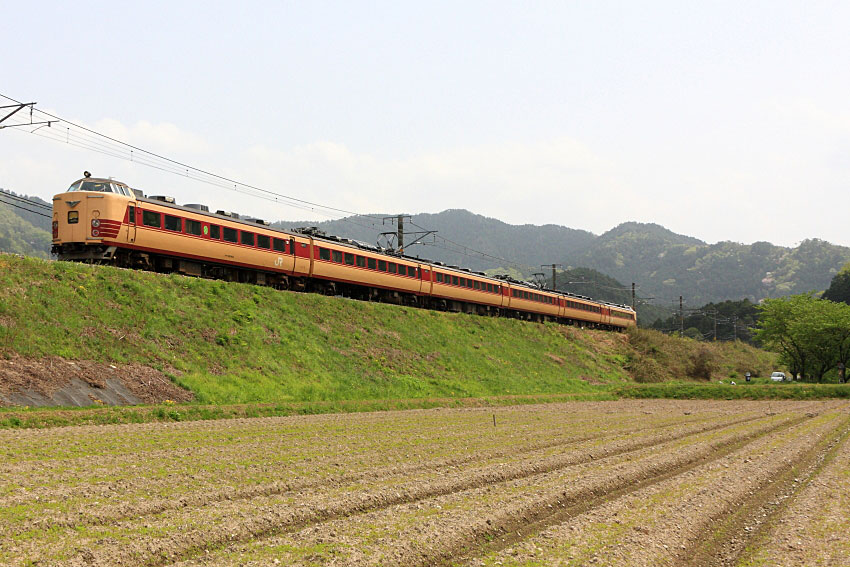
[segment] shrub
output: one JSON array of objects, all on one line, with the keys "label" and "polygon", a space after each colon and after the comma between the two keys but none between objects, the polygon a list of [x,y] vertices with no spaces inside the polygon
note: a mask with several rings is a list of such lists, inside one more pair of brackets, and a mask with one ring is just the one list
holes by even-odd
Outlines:
[{"label": "shrub", "polygon": [[704,347],[691,354],[690,361],[687,372],[689,377],[696,379],[710,380],[713,374],[717,369],[717,364],[712,353]]}]

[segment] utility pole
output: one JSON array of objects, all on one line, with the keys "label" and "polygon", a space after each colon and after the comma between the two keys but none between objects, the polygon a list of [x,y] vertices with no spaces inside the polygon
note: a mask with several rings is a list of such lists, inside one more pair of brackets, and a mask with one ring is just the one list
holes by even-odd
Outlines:
[{"label": "utility pole", "polygon": [[734,340],[737,341],[737,315],[733,315],[733,328]]},{"label": "utility pole", "polygon": [[557,290],[556,279],[556,268],[563,268],[563,264],[557,264],[553,263],[553,264],[540,265],[544,268],[551,267],[552,273],[552,290]]},{"label": "utility pole", "polygon": [[405,215],[397,215],[397,234],[399,252],[403,254],[404,250],[404,221]]},{"label": "utility pole", "polygon": [[713,310],[714,324],[714,337],[713,339],[716,343],[717,339],[717,310]]},{"label": "utility pole", "polygon": [[679,304],[680,326],[680,337],[683,337],[684,333],[684,328],[683,305],[683,296],[680,295],[679,300]]},{"label": "utility pole", "polygon": [[635,308],[635,296],[636,298],[635,291],[635,282],[632,282],[631,287],[631,306],[634,311]]}]

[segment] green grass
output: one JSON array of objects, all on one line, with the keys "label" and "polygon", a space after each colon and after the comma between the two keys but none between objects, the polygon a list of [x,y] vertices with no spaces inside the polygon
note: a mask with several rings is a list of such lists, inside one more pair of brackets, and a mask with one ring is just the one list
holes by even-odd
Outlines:
[{"label": "green grass", "polygon": [[262,403],[553,394],[595,391],[594,385],[629,382],[619,351],[597,345],[601,332],[584,332],[555,325],[437,312],[280,291],[257,286],[74,264],[1,256],[0,269],[0,354],[30,357],[54,356],[119,364],[134,362],[156,367],[193,392],[200,404]]},{"label": "green grass", "polygon": [[761,400],[804,400],[838,398],[850,398],[850,384],[798,384],[744,383],[728,384],[665,383],[661,384],[622,386],[612,389],[611,394],[620,398],[663,398],[686,399],[738,399]]},{"label": "green grass", "polygon": [[[610,399],[615,396],[690,397],[810,397],[843,396],[843,389],[785,390],[749,387],[748,393],[705,385],[732,376],[741,384],[745,370],[762,377],[775,369],[775,356],[740,343],[702,343],[643,330],[622,334],[584,330],[563,326],[431,311],[276,290],[251,285],[0,255],[0,356],[53,357],[117,364],[139,363],[156,368],[196,395],[192,405],[74,410],[0,410],[0,427],[34,427],[76,423],[114,423],[187,420],[456,405],[518,403],[523,400]],[[675,379],[685,382],[670,387],[651,384]],[[637,382],[647,383],[645,388],[631,388]]]}]

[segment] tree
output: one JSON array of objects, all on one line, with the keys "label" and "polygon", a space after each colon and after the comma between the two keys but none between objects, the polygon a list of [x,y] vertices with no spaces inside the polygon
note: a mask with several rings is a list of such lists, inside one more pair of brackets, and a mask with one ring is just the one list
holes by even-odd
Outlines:
[{"label": "tree", "polygon": [[781,361],[789,366],[791,372],[820,382],[826,374],[840,362],[846,365],[850,354],[850,305],[826,300],[818,300],[812,293],[767,300],[761,305],[757,338],[765,346],[780,353]]},{"label": "tree", "polygon": [[832,280],[830,286],[823,295],[823,298],[836,302],[843,302],[850,305],[850,262],[840,270]]}]

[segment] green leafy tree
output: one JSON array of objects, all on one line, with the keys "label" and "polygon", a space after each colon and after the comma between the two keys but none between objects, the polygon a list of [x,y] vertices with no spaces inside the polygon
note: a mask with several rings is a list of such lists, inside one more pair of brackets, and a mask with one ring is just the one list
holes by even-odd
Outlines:
[{"label": "green leafy tree", "polygon": [[766,300],[760,308],[759,327],[756,333],[758,340],[765,346],[779,353],[783,362],[790,368],[791,372],[821,382],[824,376],[840,362],[846,365],[850,354],[850,305],[817,299],[812,293]]},{"label": "green leafy tree", "polygon": [[850,304],[850,262],[840,270],[832,280],[830,286],[823,295],[823,299]]}]

